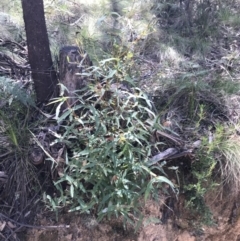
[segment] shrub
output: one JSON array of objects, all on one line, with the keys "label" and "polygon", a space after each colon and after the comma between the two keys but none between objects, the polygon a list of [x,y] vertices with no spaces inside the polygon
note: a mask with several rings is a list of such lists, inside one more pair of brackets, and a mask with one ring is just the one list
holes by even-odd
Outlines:
[{"label": "shrub", "polygon": [[[59,191],[60,195],[55,198],[47,196],[53,207],[69,205],[69,211],[77,211],[97,214],[99,220],[106,216],[110,217],[114,214],[117,218],[120,214],[127,220],[133,223],[132,216],[132,211],[135,217],[139,217],[140,213],[140,205],[139,200],[145,193],[145,199],[158,187],[160,183],[165,182],[173,187],[173,184],[165,177],[154,174],[147,164],[154,144],[150,142],[150,137],[155,128],[161,128],[152,110],[152,104],[144,93],[138,88],[125,86],[116,81],[118,75],[117,71],[112,70],[110,66],[116,65],[116,59],[112,59],[108,61],[101,62],[102,67],[93,67],[94,71],[91,74],[96,77],[96,73],[101,73],[104,79],[102,83],[98,82],[92,83],[87,89],[76,91],[77,104],[59,116],[59,107],[63,104],[62,99],[57,99],[60,103],[57,109],[56,117],[62,128],[62,133],[56,141],[64,143],[69,151],[66,155],[66,166],[63,173],[60,178],[55,184]],[[62,182],[67,183],[67,187],[63,189]],[[153,126],[147,123],[153,123]]]}]

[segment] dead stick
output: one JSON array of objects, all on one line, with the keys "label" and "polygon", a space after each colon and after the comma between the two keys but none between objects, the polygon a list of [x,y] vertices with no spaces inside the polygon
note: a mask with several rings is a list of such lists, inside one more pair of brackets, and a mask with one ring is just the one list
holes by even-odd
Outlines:
[{"label": "dead stick", "polygon": [[32,228],[37,229],[51,229],[64,228],[68,228],[71,226],[69,225],[59,225],[43,226],[38,226],[26,224],[21,223],[14,220],[1,213],[0,212],[0,217],[2,217],[22,227]]}]

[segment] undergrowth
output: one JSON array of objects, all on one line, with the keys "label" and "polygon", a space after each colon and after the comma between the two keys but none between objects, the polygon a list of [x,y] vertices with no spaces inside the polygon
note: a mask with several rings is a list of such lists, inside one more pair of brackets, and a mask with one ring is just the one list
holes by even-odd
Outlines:
[{"label": "undergrowth", "polygon": [[[156,188],[160,188],[162,182],[166,182],[173,188],[173,184],[163,175],[156,175],[148,166],[148,159],[151,155],[151,150],[156,143],[151,143],[151,136],[154,131],[162,128],[152,109],[152,103],[144,93],[138,88],[127,82],[123,75],[123,71],[115,67],[118,60],[116,58],[100,61],[99,67],[94,66],[91,75],[93,79],[88,88],[75,92],[77,104],[62,114],[58,111],[63,102],[62,98],[54,100],[53,103],[59,103],[57,108],[56,119],[59,124],[61,124],[62,132],[58,134],[59,138],[55,141],[63,143],[70,152],[66,152],[65,160],[66,166],[62,175],[55,185],[59,192],[59,196],[51,197],[47,195],[44,197],[49,200],[53,209],[57,210],[58,207],[68,206],[70,211],[78,211],[81,213],[92,213],[98,216],[98,221],[105,217],[124,216],[124,222],[127,221],[135,225],[137,221],[141,221],[141,205],[140,201],[141,197],[145,196],[145,200],[149,199],[151,193],[155,192]],[[99,74],[104,80],[98,81]],[[64,189],[62,183],[68,183]]]},{"label": "undergrowth", "polygon": [[[75,93],[76,104],[62,113],[62,107],[67,98],[63,96],[52,101],[57,105],[55,118],[61,130],[55,134],[56,140],[50,144],[60,143],[65,146],[64,169],[55,185],[58,191],[55,196],[45,195],[45,200],[55,210],[67,206],[68,210],[96,214],[100,220],[106,217],[123,216],[125,220],[134,224],[141,219],[141,207],[139,200],[144,196],[146,201],[165,181],[173,188],[172,184],[163,172],[161,165],[152,167],[147,166],[148,158],[154,152],[160,152],[172,144],[164,141],[152,142],[152,135],[158,130],[163,130],[170,135],[180,138],[184,144],[180,148],[187,148],[193,141],[200,140],[201,145],[194,155],[194,160],[189,167],[190,172],[180,185],[188,196],[187,205],[203,216],[203,220],[208,223],[211,215],[204,199],[206,193],[219,184],[214,178],[220,175],[220,182],[230,182],[237,194],[240,186],[239,175],[239,159],[238,109],[239,103],[234,96],[239,93],[239,59],[238,48],[239,4],[235,1],[167,1],[163,0],[147,1],[124,1],[119,4],[115,1],[77,1],[45,1],[45,12],[48,24],[48,31],[53,55],[57,55],[60,48],[67,44],[79,45],[89,53],[94,65],[83,73],[78,73],[89,77],[89,86]],[[14,175],[8,187],[16,192],[24,193],[26,189],[18,184],[19,178],[25,178],[21,183],[29,183],[33,173],[28,154],[30,150],[25,145],[29,142],[28,130],[30,121],[29,106],[34,106],[34,99],[12,79],[0,77],[0,122],[2,151],[11,152],[4,161],[4,165],[11,160],[10,170]],[[1,27],[3,38],[21,42],[25,35],[19,35],[20,28],[14,14],[21,10],[19,1],[12,1],[8,7],[9,15],[0,13],[0,22],[8,23]],[[165,119],[172,123],[171,128],[165,129],[161,124]],[[154,97],[160,88],[159,95],[154,104],[148,96]],[[159,169],[161,176],[156,175],[151,168]],[[0,6],[5,9],[7,0],[3,0]],[[143,89],[149,91],[147,96]],[[153,106],[158,109],[155,113]]]},{"label": "undergrowth", "polygon": [[[1,172],[7,175],[6,182],[1,181],[0,190],[1,196],[0,200],[1,204],[1,213],[14,216],[17,219],[22,219],[22,214],[26,215],[31,210],[32,206],[29,206],[29,199],[35,200],[36,196],[36,188],[39,184],[37,178],[30,155],[31,151],[29,146],[30,142],[30,137],[29,128],[31,116],[31,109],[34,105],[34,99],[29,95],[25,89],[20,89],[18,84],[12,79],[0,77],[0,93],[1,99],[0,106],[1,104],[0,113],[0,153],[1,157],[0,168]],[[12,207],[11,211],[5,208],[7,205]]]},{"label": "undergrowth", "polygon": [[[141,11],[144,7],[139,3],[134,3],[119,8],[117,12],[112,11],[109,4],[109,12],[102,14],[100,4],[96,10],[97,15],[92,15],[90,4],[86,6],[88,17],[81,19],[82,24],[75,41],[86,49],[95,64],[91,72],[85,73],[92,81],[87,93],[76,92],[76,99],[79,104],[66,111],[63,115],[59,115],[60,103],[56,117],[60,123],[68,119],[68,125],[62,127],[65,131],[59,141],[63,140],[67,147],[74,151],[67,155],[67,165],[64,176],[56,185],[61,195],[57,197],[47,197],[55,209],[59,206],[71,204],[71,210],[78,210],[82,212],[93,212],[100,217],[122,214],[129,221],[129,211],[134,211],[139,214],[139,209],[135,209],[133,204],[140,197],[135,193],[139,191],[142,176],[145,181],[153,174],[148,171],[141,174],[147,156],[151,155],[153,143],[148,143],[152,132],[162,126],[146,127],[146,118],[150,117],[151,123],[155,123],[155,115],[150,104],[146,104],[147,96],[141,97],[142,103],[138,99],[142,92],[133,85],[142,85],[150,94],[154,96],[152,89],[161,88],[159,101],[155,102],[161,120],[165,114],[172,124],[171,129],[172,133],[183,136],[186,143],[200,139],[202,144],[195,156],[195,160],[190,168],[191,178],[185,181],[183,189],[188,193],[188,206],[193,208],[199,213],[203,215],[204,222],[210,221],[210,212],[204,201],[204,197],[207,192],[218,185],[214,180],[214,176],[220,166],[222,178],[238,183],[236,168],[238,164],[236,150],[237,146],[230,139],[234,139],[227,131],[223,124],[217,125],[220,118],[222,122],[227,122],[226,117],[230,111],[225,102],[225,95],[237,93],[239,89],[236,81],[229,81],[232,75],[228,71],[230,63],[236,63],[237,58],[233,57],[228,62],[228,56],[222,58],[221,63],[211,62],[213,48],[220,38],[221,32],[217,25],[230,20],[228,13],[223,11],[224,5],[217,6],[216,1],[185,1],[179,4],[174,1],[158,1],[146,2],[144,9],[155,15],[147,14],[142,18],[137,18],[134,10]],[[142,194],[147,192],[156,185],[141,186]],[[215,76],[211,73],[213,68],[224,70],[224,75],[220,70]],[[62,189],[61,183],[65,181],[68,183],[66,190]],[[121,86],[125,84],[124,90],[118,91],[116,83]],[[215,136],[210,144],[209,133]],[[155,64],[160,67],[155,74],[154,69]],[[101,194],[106,193],[105,186],[109,190],[105,198]],[[153,73],[144,81],[149,72]],[[84,198],[77,198],[83,193]],[[88,188],[81,184],[86,182]],[[138,102],[137,107],[132,102]],[[96,174],[91,174],[92,168]],[[60,102],[64,99],[54,100]],[[99,192],[95,187],[101,188]],[[101,61],[104,57],[108,60]],[[143,165],[136,164],[140,161]],[[116,165],[119,169],[117,173]],[[137,185],[133,184],[136,180]]]}]

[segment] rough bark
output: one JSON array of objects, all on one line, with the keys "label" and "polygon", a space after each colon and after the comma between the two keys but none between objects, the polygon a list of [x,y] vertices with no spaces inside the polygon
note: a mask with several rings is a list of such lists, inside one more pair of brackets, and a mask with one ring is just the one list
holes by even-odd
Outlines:
[{"label": "rough bark", "polygon": [[31,67],[32,73],[32,78],[34,82],[34,86],[38,103],[43,103],[48,101],[51,97],[56,96],[57,82],[57,76],[53,66],[49,44],[46,25],[45,20],[44,11],[43,0],[22,0],[23,16],[24,20],[27,39],[28,52],[29,62]]},{"label": "rough bark", "polygon": [[74,97],[75,97],[75,91],[81,89],[86,86],[87,82],[87,78],[83,76],[79,75],[79,73],[82,73],[84,67],[89,66],[91,65],[91,61],[86,53],[82,53],[78,47],[72,46],[64,46],[60,51],[60,64],[59,68],[60,72],[59,73],[60,83],[64,85],[68,90],[68,93],[65,93],[65,96],[68,96],[69,98],[67,102],[68,106],[69,106],[73,105],[76,100]]}]

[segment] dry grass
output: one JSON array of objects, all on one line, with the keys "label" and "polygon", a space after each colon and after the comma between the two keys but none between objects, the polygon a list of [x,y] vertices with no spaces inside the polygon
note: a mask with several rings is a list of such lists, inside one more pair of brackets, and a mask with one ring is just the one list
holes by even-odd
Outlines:
[{"label": "dry grass", "polygon": [[232,135],[221,143],[219,147],[219,151],[224,157],[219,160],[221,172],[223,177],[224,181],[230,183],[233,190],[237,192],[240,190],[240,136],[239,136],[235,134],[233,135]]}]

